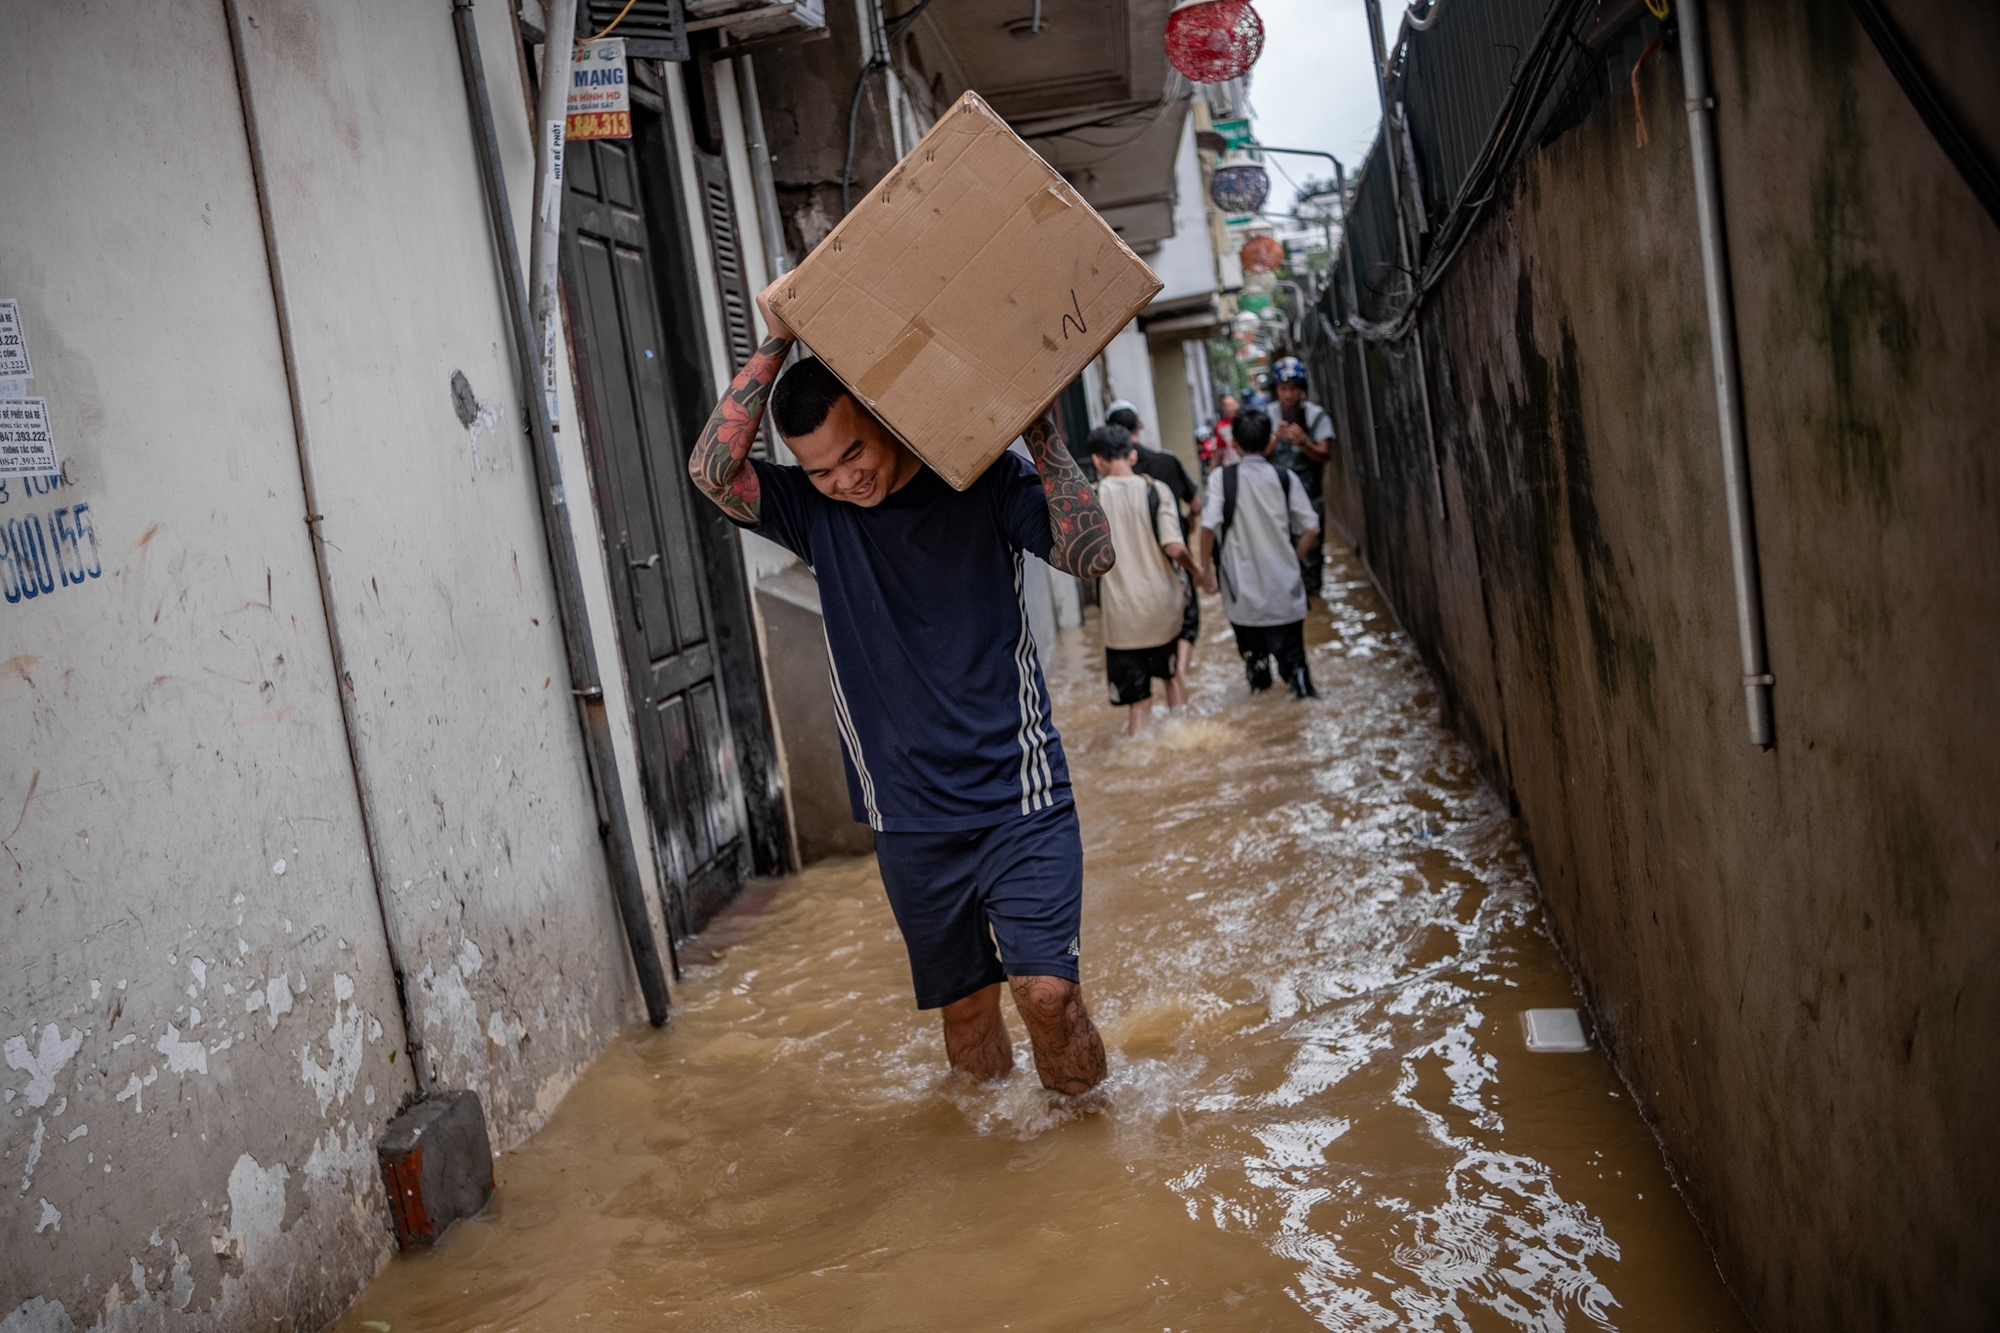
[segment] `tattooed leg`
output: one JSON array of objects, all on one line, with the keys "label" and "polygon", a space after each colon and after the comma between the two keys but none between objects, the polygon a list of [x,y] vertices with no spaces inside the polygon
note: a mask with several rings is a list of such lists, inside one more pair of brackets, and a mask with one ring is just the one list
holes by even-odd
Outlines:
[{"label": "tattooed leg", "polygon": [[1090,487],[1062,439],[1051,412],[1029,425],[1023,436],[1041,476],[1051,523],[1053,543],[1049,564],[1077,577],[1100,577],[1113,566],[1115,556],[1106,518]]},{"label": "tattooed leg", "polygon": [[792,341],[789,337],[769,336],[737,376],[712,413],[690,457],[689,472],[695,486],[729,516],[750,525],[758,521],[759,491],[756,475],[746,462],[756,436],[766,401]]}]

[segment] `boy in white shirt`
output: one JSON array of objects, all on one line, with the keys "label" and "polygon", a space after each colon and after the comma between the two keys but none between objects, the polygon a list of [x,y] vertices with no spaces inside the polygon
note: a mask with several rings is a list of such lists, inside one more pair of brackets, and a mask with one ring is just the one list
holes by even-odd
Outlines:
[{"label": "boy in white shirt", "polygon": [[1200,588],[1213,587],[1186,547],[1175,498],[1164,482],[1135,474],[1131,434],[1121,426],[1107,424],[1090,432],[1089,447],[1098,476],[1097,500],[1106,517],[1117,558],[1110,571],[1100,578],[1099,591],[1109,697],[1114,706],[1129,706],[1128,735],[1144,730],[1150,717],[1153,677],[1165,679],[1169,708],[1186,705],[1185,683],[1178,679],[1176,654],[1185,610],[1185,590],[1174,566],[1186,569]]},{"label": "boy in white shirt", "polygon": [[1317,697],[1306,662],[1302,627],[1308,604],[1299,562],[1318,547],[1319,525],[1302,483],[1291,472],[1274,466],[1268,456],[1273,436],[1271,418],[1261,409],[1243,409],[1235,419],[1235,438],[1245,457],[1241,463],[1214,470],[1208,478],[1202,514],[1202,564],[1214,563],[1221,580],[1225,611],[1233,626],[1252,692],[1268,689],[1273,682],[1268,659],[1276,658],[1279,675],[1299,698]]}]

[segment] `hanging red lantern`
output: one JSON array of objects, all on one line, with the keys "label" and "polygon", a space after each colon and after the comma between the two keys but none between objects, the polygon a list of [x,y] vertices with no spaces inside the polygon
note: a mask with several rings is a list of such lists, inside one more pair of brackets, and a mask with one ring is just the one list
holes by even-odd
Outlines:
[{"label": "hanging red lantern", "polygon": [[1249,0],[1190,0],[1172,11],[1166,27],[1166,53],[1176,69],[1196,83],[1219,83],[1247,74],[1260,55],[1264,36],[1261,21]]},{"label": "hanging red lantern", "polygon": [[1251,237],[1245,241],[1240,250],[1239,256],[1244,272],[1251,274],[1275,272],[1285,261],[1284,247],[1273,237],[1260,235]]}]

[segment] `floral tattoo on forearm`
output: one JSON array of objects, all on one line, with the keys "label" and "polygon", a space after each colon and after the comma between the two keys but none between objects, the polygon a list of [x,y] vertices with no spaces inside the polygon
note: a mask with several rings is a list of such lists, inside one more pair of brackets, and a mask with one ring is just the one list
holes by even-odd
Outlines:
[{"label": "floral tattoo on forearm", "polygon": [[712,413],[690,457],[688,469],[695,486],[729,516],[748,525],[758,522],[760,493],[756,473],[747,463],[769,394],[791,344],[790,338],[768,337],[736,377]]},{"label": "floral tattoo on forearm", "polygon": [[1051,413],[1043,415],[1022,434],[1042,478],[1054,540],[1049,562],[1055,568],[1079,577],[1098,578],[1112,568],[1115,558],[1107,521],[1092,490],[1065,445]]}]

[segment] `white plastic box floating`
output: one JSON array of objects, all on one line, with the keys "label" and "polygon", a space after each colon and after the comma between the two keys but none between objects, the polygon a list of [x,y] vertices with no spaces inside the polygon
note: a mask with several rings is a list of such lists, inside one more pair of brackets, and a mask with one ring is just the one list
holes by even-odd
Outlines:
[{"label": "white plastic box floating", "polygon": [[1526,1045],[1529,1050],[1543,1053],[1580,1052],[1590,1049],[1578,1010],[1563,1008],[1546,1008],[1522,1011],[1521,1019]]},{"label": "white plastic box floating", "polygon": [[1161,289],[1162,283],[1101,217],[977,95],[967,92],[811,253],[772,297],[774,311],[882,421],[956,489],[967,487]]}]

